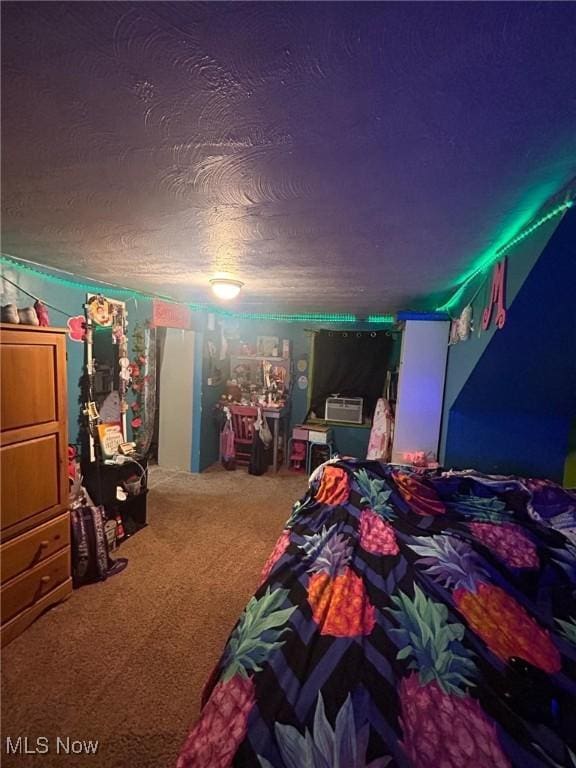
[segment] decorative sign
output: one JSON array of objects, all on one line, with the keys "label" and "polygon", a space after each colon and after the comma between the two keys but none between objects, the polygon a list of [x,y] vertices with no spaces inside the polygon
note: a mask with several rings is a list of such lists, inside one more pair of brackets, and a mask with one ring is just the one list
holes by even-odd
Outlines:
[{"label": "decorative sign", "polygon": [[297,367],[298,371],[302,372],[306,371],[307,367],[307,360],[303,358],[300,358],[297,363]]},{"label": "decorative sign", "polygon": [[304,390],[307,388],[308,384],[308,378],[304,375],[302,375],[298,377],[297,381],[298,387],[300,390]]},{"label": "decorative sign", "polygon": [[506,285],[507,259],[504,259],[495,265],[492,276],[492,281],[490,297],[488,305],[484,310],[482,316],[482,328],[485,332],[489,327],[491,322],[493,308],[496,306],[497,310],[495,320],[496,328],[502,329],[506,321]]},{"label": "decorative sign", "polygon": [[153,299],[152,325],[156,327],[164,327],[177,328],[187,330],[191,328],[191,311],[189,307],[183,304],[179,304],[162,301],[163,300]]},{"label": "decorative sign", "polygon": [[118,422],[119,423],[99,424],[97,427],[101,448],[103,454],[105,458],[111,458],[117,451],[119,446],[124,440],[122,429],[122,424]]}]

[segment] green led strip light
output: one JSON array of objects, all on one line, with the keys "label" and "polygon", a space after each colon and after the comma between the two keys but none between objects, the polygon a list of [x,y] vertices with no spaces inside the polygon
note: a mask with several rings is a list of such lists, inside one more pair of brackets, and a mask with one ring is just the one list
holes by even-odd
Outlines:
[{"label": "green led strip light", "polygon": [[446,312],[459,303],[466,289],[472,281],[482,273],[492,266],[511,250],[514,246],[528,237],[549,221],[575,205],[574,200],[569,200],[557,206],[547,214],[536,221],[530,226],[523,230],[515,237],[492,254],[488,254],[482,259],[482,263],[470,274],[447,302],[441,306],[436,308],[436,312]]},{"label": "green led strip light", "polygon": [[334,323],[356,323],[360,321],[357,316],[353,314],[343,313],[328,314],[320,313],[297,313],[293,314],[283,313],[269,313],[251,312],[239,313],[221,309],[218,307],[207,307],[206,311],[211,312],[220,316],[243,319],[254,320],[267,320],[287,322],[311,322]]},{"label": "green led strip light", "polygon": [[142,298],[150,300],[154,298],[173,303],[178,303],[174,298],[156,294],[143,292],[126,288],[110,283],[104,283],[96,281],[90,282],[78,281],[45,272],[28,263],[19,261],[4,255],[0,255],[0,264],[4,264],[20,271],[28,273],[57,284],[67,287],[95,293],[101,293],[103,285],[116,295],[122,295],[134,298]]},{"label": "green led strip light", "polygon": [[194,312],[210,312],[219,316],[239,319],[290,322],[331,323],[337,324],[366,322],[370,324],[384,323],[395,323],[394,315],[371,315],[365,320],[350,313],[272,313],[250,312],[236,312],[207,304],[179,302],[172,297],[134,290],[108,283],[88,282],[78,281],[45,272],[28,263],[22,262],[0,254],[0,263],[63,286],[92,293],[100,293],[104,284],[113,295],[150,300],[156,299],[175,304],[185,304]]},{"label": "green led strip light", "polygon": [[369,315],[366,319],[367,324],[392,324],[396,322],[396,319],[394,315],[386,314],[388,315]]}]

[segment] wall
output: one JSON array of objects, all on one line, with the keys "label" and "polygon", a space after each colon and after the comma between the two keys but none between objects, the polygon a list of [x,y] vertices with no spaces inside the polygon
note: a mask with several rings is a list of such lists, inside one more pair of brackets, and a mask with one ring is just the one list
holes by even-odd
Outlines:
[{"label": "wall", "polygon": [[438,456],[439,433],[442,413],[448,341],[450,323],[446,320],[410,320],[406,322],[402,337],[401,354],[392,456],[392,462],[401,463],[409,453],[420,452],[436,461]]},{"label": "wall", "polygon": [[193,462],[193,471],[202,471],[218,460],[219,456],[219,433],[215,413],[215,407],[226,390],[226,380],[229,376],[229,362],[222,361],[222,380],[217,384],[208,385],[209,367],[208,342],[212,342],[218,350],[222,340],[220,324],[215,321],[213,327],[207,322],[207,318],[203,316],[203,331],[197,334],[197,341],[201,364],[201,388],[200,413],[196,412],[200,426],[198,445],[198,460]]},{"label": "wall", "polygon": [[[193,415],[193,428],[192,471],[202,471],[218,460],[219,435],[214,418],[214,406],[225,391],[229,368],[223,369],[223,381],[217,386],[208,386],[207,380],[208,366],[207,341],[220,342],[220,331],[217,323],[214,331],[208,330],[207,317],[200,313],[193,313],[193,327],[196,332],[195,355],[195,391],[202,393],[194,398]],[[55,326],[66,326],[67,315],[82,315],[87,287],[79,283],[77,288],[68,284],[61,284],[41,275],[4,266],[3,274],[22,288],[61,310],[64,314],[49,309],[51,324]],[[312,337],[311,331],[322,329],[322,324],[243,320],[224,318],[226,333],[237,333],[242,339],[255,340],[258,335],[268,335],[291,340],[293,362],[303,359],[309,363]],[[69,441],[77,441],[81,405],[79,401],[79,382],[83,373],[84,359],[84,344],[67,340],[68,365]],[[371,429],[363,427],[338,427],[333,428],[337,448],[342,454],[361,457],[365,456]],[[151,300],[129,298],[104,284],[91,283],[90,292],[102,291],[105,296],[126,301],[130,334],[137,322],[149,320],[152,314]],[[304,421],[308,406],[308,390],[300,390],[295,384],[292,392],[290,426]],[[15,303],[20,307],[29,306],[34,301],[3,280],[2,304]],[[396,365],[399,358],[399,336],[394,346],[390,365]],[[366,325],[333,326],[335,330],[366,330]],[[385,325],[372,325],[369,329],[377,330],[389,328]],[[46,267],[45,272],[57,278],[61,276]],[[295,368],[293,376],[298,377],[299,373]],[[309,367],[304,374],[310,378]]]},{"label": "wall", "polygon": [[[576,211],[572,208],[560,222],[553,220],[517,246],[508,258],[508,316],[504,328],[483,333],[450,348],[447,373],[443,428],[443,464],[453,467],[473,467],[486,472],[540,476],[562,481],[571,425],[576,415],[576,303],[575,299],[576,271]],[[474,305],[474,318],[477,326],[485,300],[483,291]]]},{"label": "wall", "polygon": [[[254,344],[258,335],[278,336],[281,344],[283,339],[290,339],[294,366],[294,379],[291,398],[290,431],[294,424],[302,423],[307,415],[308,405],[308,389],[302,390],[298,388],[296,381],[301,372],[297,370],[296,363],[300,360],[305,360],[308,366],[304,374],[310,379],[310,358],[312,339],[312,331],[322,329],[322,324],[306,322],[284,322],[224,319],[225,334]],[[217,387],[208,387],[203,373],[202,406],[201,421],[202,427],[200,471],[218,460],[218,434],[213,415],[215,405],[225,390],[225,382]],[[366,453],[371,429],[364,427],[342,427],[338,426],[333,428],[336,447],[342,454],[360,457],[364,457]],[[334,330],[368,330],[366,325],[343,324],[329,327]],[[399,358],[399,337],[395,337],[398,342],[394,344],[391,359],[391,365],[396,365]],[[390,325],[369,325],[370,330],[388,329]],[[214,341],[219,339],[219,330],[213,332]],[[204,359],[204,369],[206,364],[206,353]]]},{"label": "wall", "polygon": [[191,467],[193,440],[193,409],[195,394],[194,380],[196,353],[196,334],[192,331],[168,328],[166,334],[160,376],[160,389],[158,463],[162,468],[190,471]]},{"label": "wall", "polygon": [[[2,264],[2,274],[22,288],[62,311],[58,312],[53,309],[48,309],[51,325],[55,327],[66,327],[67,316],[83,315],[87,288],[79,283],[78,288],[56,282],[40,275]],[[69,437],[69,442],[78,442],[80,405],[79,401],[80,391],[79,383],[84,370],[84,344],[67,339],[67,366]],[[101,292],[109,298],[125,301],[128,315],[128,330],[130,336],[136,324],[144,322],[151,317],[151,303],[143,299],[128,298],[121,293],[115,293],[110,286],[91,283],[90,292]],[[31,306],[35,301],[2,279],[1,284],[2,295],[1,300],[2,305],[13,303],[20,307]],[[61,279],[61,275],[53,272],[47,268],[45,272]]]}]

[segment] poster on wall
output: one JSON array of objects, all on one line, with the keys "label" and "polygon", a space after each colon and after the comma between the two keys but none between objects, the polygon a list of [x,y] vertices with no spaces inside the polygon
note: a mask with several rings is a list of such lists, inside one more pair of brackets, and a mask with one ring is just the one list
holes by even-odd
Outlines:
[{"label": "poster on wall", "polygon": [[189,307],[183,304],[173,303],[155,299],[153,301],[151,325],[155,327],[167,327],[187,330],[191,328],[191,311]]},{"label": "poster on wall", "polygon": [[257,336],[257,355],[267,357],[275,357],[279,356],[279,338],[272,336]]}]

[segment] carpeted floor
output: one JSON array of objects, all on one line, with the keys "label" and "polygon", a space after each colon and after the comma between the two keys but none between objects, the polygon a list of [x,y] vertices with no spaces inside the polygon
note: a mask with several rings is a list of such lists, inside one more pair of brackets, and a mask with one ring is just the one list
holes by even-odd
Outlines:
[{"label": "carpeted floor", "polygon": [[[225,640],[254,589],[262,567],[291,510],[292,503],[305,492],[305,477],[286,473],[253,478],[243,469],[229,473],[217,468],[198,476],[155,469],[150,475],[149,526],[124,543],[116,554],[130,558],[127,570],[105,582],[76,590],[68,601],[50,611],[2,651],[2,729],[1,762],[3,766],[126,768],[166,768],[173,765],[190,723],[198,715],[201,690],[221,652]],[[48,755],[6,756],[6,736],[15,737],[28,736],[30,749],[39,735],[51,738]],[[100,741],[96,756],[55,754],[55,737]]]}]

